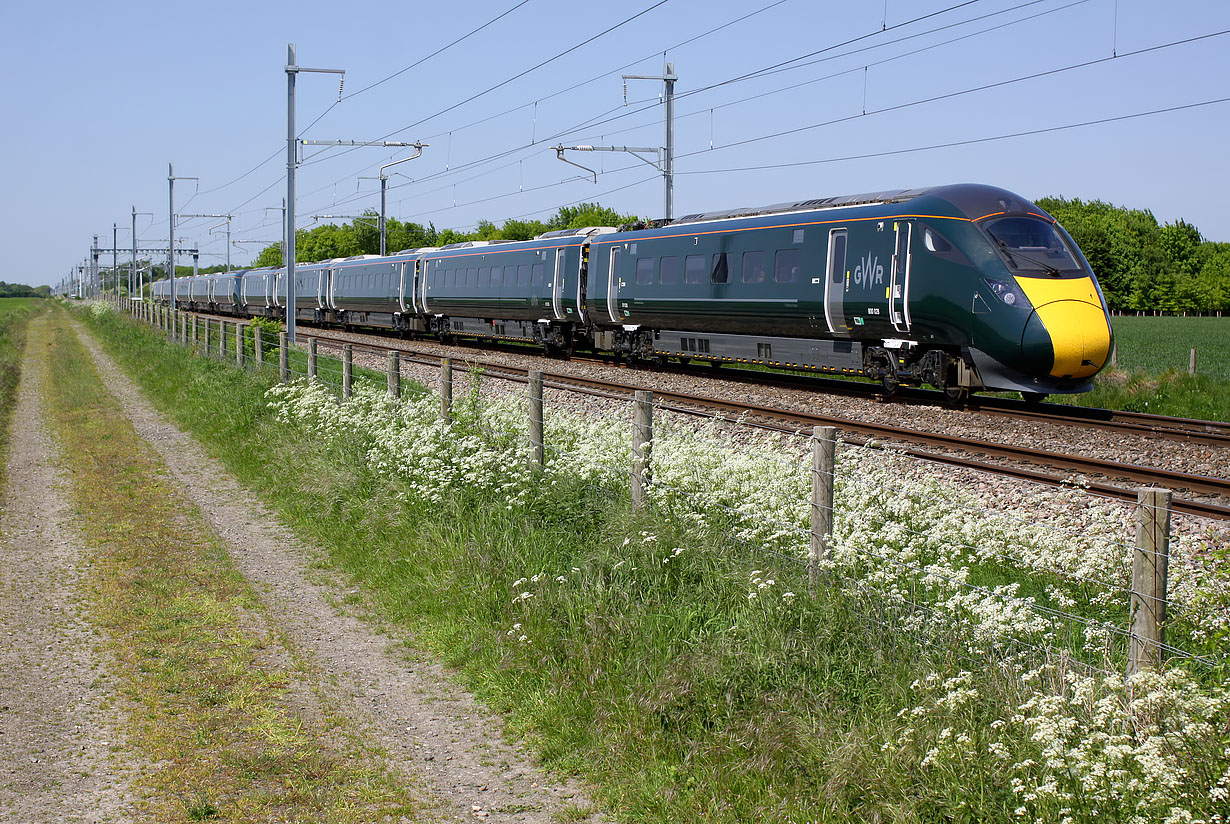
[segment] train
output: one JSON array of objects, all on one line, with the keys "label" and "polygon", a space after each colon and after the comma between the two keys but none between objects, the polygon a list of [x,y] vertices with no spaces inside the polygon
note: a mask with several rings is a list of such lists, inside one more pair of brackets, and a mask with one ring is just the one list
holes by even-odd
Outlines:
[{"label": "train", "polygon": [[[984,184],[959,184],[816,199],[687,215],[676,219],[548,232],[526,241],[475,241],[295,265],[296,322],[382,329],[406,336],[431,336],[446,342],[481,340],[522,342],[559,357],[586,349],[636,361],[696,361],[868,377],[890,394],[902,386],[932,385],[954,402],[981,391],[1018,392],[1028,400],[1087,391],[1109,358],[1113,343],[1109,312],[1097,278],[1074,241],[1053,216],[1019,195]],[[286,267],[273,267],[188,277],[154,283],[153,300],[182,309],[247,317],[286,317]]]}]

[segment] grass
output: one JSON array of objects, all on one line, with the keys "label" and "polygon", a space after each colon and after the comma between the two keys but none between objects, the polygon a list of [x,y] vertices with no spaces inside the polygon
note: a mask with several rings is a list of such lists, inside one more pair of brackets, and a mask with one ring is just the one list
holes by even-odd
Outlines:
[{"label": "grass", "polygon": [[[164,345],[155,335],[119,319],[103,318],[96,324],[107,345],[164,409],[199,437],[300,532],[327,549],[332,562],[359,582],[375,611],[444,659],[486,703],[506,713],[511,730],[532,743],[544,762],[592,781],[602,802],[630,822],[672,822],[702,816],[711,821],[935,820],[965,796],[978,799],[974,817],[1008,820],[1014,799],[1006,786],[974,774],[939,787],[918,768],[880,746],[895,735],[897,710],[911,701],[911,683],[944,662],[951,649],[920,650],[915,638],[873,621],[842,596],[796,600],[749,597],[750,581],[774,577],[778,591],[806,589],[797,566],[768,570],[771,560],[731,547],[725,535],[700,535],[652,514],[635,517],[603,491],[579,484],[551,488],[528,510],[493,507],[481,496],[461,493],[433,507],[403,507],[396,490],[370,472],[359,440],[305,448],[305,434],[274,421],[262,395],[271,378],[228,368]],[[665,566],[662,558],[674,545],[689,548]]]},{"label": "grass", "polygon": [[72,480],[72,497],[92,553],[87,581],[89,617],[106,631],[128,713],[128,736],[150,767],[140,779],[152,817],[160,821],[240,821],[358,822],[392,820],[421,813],[420,804],[382,770],[372,754],[353,741],[346,724],[319,694],[323,713],[300,715],[291,696],[297,684],[312,687],[313,672],[261,619],[259,601],[197,510],[177,491],[167,472],[103,386],[62,311],[32,329],[33,350],[49,360],[45,396]]},{"label": "grass", "polygon": [[3,486],[5,473],[9,426],[12,413],[16,400],[21,373],[21,362],[24,349],[26,328],[31,317],[38,313],[46,304],[44,300],[27,298],[0,298],[0,490]]},{"label": "grass", "polygon": [[[476,487],[457,489],[430,505],[406,505],[407,486],[374,471],[362,432],[347,429],[326,440],[274,417],[264,396],[273,374],[244,373],[173,347],[139,326],[106,315],[93,321],[103,340],[162,408],[195,434],[300,533],[326,549],[330,562],[353,578],[376,616],[411,633],[419,646],[440,656],[552,766],[593,781],[598,799],[621,821],[671,822],[699,817],[714,821],[1011,821],[1021,800],[1009,781],[1028,760],[1039,785],[1051,786],[1041,749],[1053,741],[1028,719],[1006,721],[1034,687],[981,659],[971,660],[959,631],[916,637],[884,602],[822,586],[815,598],[785,596],[807,591],[799,564],[731,540],[736,530],[702,528],[655,513],[629,514],[625,492],[555,477],[515,504]],[[1109,814],[1103,801],[1073,810],[1044,799],[1025,808],[1028,819],[1091,821]],[[462,400],[457,406],[457,437],[482,437]],[[986,743],[1010,740],[1011,760],[988,756]],[[955,673],[966,667],[954,686],[931,673]],[[1079,774],[1055,777],[1081,791]]]}]

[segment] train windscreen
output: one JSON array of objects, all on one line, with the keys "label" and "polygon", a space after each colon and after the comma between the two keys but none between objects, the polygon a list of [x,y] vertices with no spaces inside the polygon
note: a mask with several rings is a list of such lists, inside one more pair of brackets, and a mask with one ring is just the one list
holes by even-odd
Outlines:
[{"label": "train windscreen", "polygon": [[984,229],[1012,268],[1024,274],[1052,274],[1083,271],[1071,249],[1051,223],[1037,218],[1015,216],[995,219],[983,224]]}]

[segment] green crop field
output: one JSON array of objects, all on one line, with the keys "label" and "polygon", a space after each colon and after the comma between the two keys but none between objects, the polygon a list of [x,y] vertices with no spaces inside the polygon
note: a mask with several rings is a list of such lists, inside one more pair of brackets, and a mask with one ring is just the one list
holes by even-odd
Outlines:
[{"label": "green crop field", "polygon": [[1119,316],[1111,319],[1117,344],[1119,369],[1130,372],[1140,370],[1157,375],[1169,369],[1187,372],[1191,350],[1196,349],[1196,374],[1230,381],[1230,317],[1153,317]]}]

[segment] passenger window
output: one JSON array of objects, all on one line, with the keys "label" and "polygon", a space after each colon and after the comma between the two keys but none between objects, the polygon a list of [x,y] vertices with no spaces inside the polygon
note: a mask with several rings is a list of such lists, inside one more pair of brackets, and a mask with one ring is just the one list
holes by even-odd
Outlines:
[{"label": "passenger window", "polygon": [[531,267],[529,264],[522,264],[517,267],[517,285],[520,287],[528,286],[530,281]]},{"label": "passenger window", "polygon": [[503,281],[504,285],[510,287],[515,286],[516,280],[516,266],[512,265],[503,267],[504,279]]},{"label": "passenger window", "polygon": [[477,286],[478,276],[478,271],[476,267],[467,268],[467,278],[466,283],[467,287],[473,287]]},{"label": "passenger window", "polygon": [[667,256],[660,259],[659,282],[663,285],[678,284],[682,261],[678,256]]},{"label": "passenger window", "polygon": [[839,284],[843,282],[846,265],[847,241],[847,232],[843,229],[835,229],[830,232],[829,265],[829,271],[830,281],[834,284]]},{"label": "passenger window", "polygon": [[490,279],[491,271],[490,267],[480,267],[478,271],[478,287],[483,288],[490,286]]},{"label": "passenger window", "polygon": [[706,271],[706,261],[704,255],[688,255],[685,260],[685,271],[684,275],[686,284],[698,284],[703,282],[703,278]]},{"label": "passenger window", "polygon": [[450,287],[454,286],[455,282],[455,269],[448,269],[445,273],[445,286]]},{"label": "passenger window", "polygon": [[798,249],[778,250],[775,257],[775,266],[774,281],[780,283],[793,283],[799,279],[801,255]]},{"label": "passenger window", "polygon": [[532,271],[531,285],[534,287],[539,287],[543,286],[545,278],[545,265],[541,263],[533,264]]},{"label": "passenger window", "polygon": [[742,254],[742,282],[747,283],[761,283],[765,281],[766,275],[766,253],[762,251],[750,251]]},{"label": "passenger window", "polygon": [[648,285],[653,283],[653,278],[656,260],[653,258],[638,258],[636,268],[636,283],[639,285]]},{"label": "passenger window", "polygon": [[723,284],[729,282],[729,253],[718,253],[713,256],[713,260],[711,272],[711,282],[715,284]]}]

